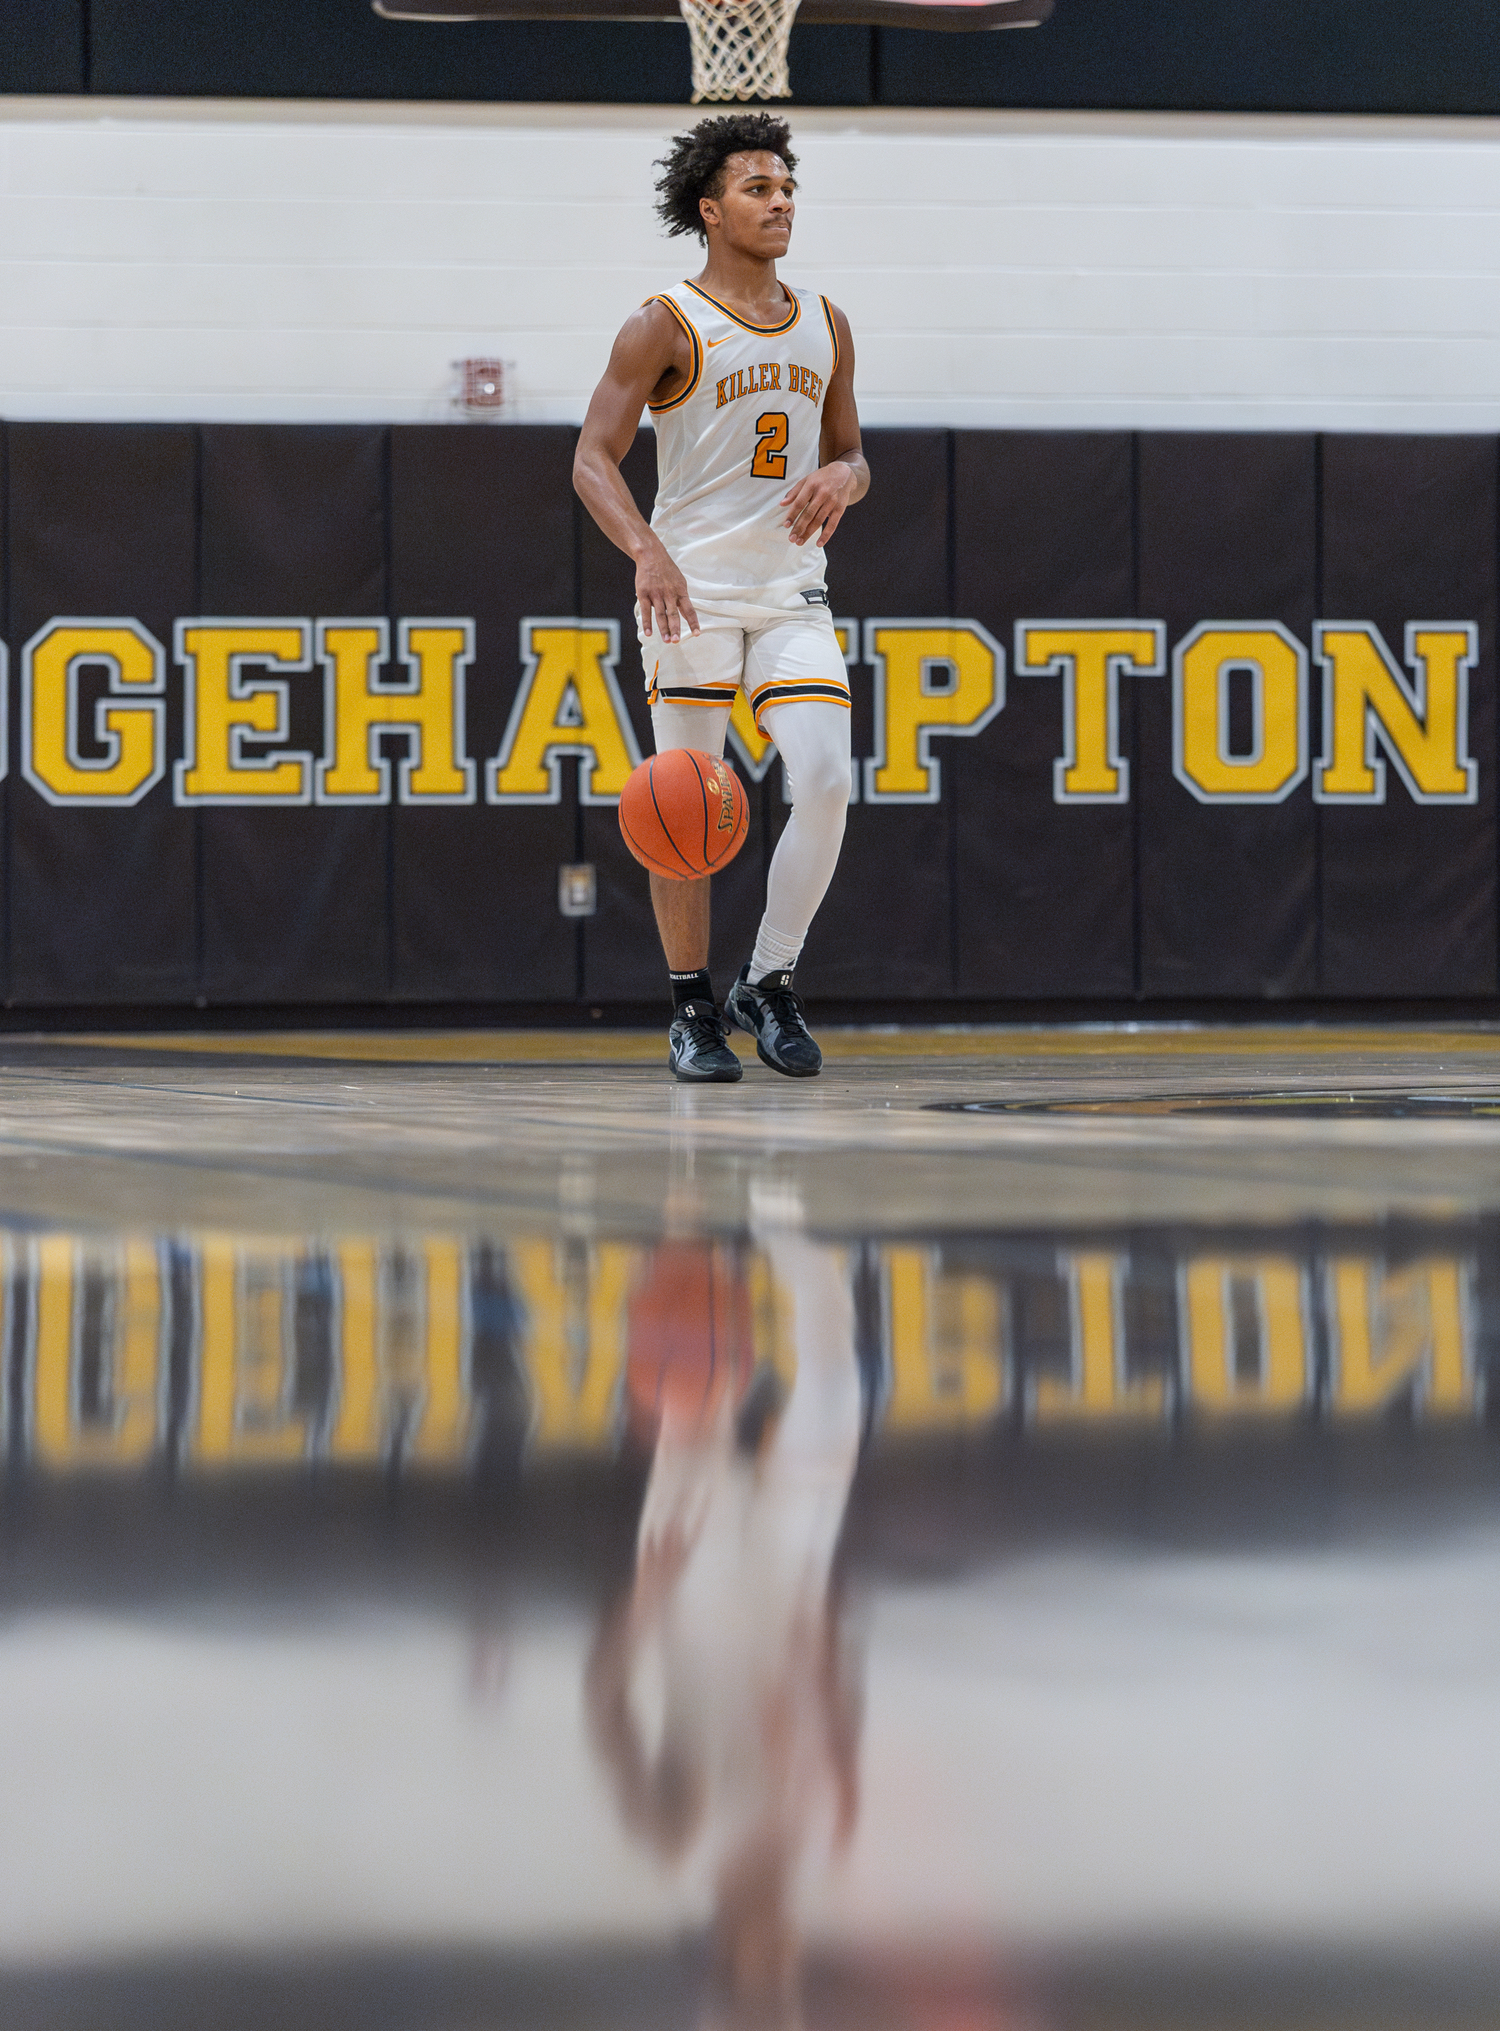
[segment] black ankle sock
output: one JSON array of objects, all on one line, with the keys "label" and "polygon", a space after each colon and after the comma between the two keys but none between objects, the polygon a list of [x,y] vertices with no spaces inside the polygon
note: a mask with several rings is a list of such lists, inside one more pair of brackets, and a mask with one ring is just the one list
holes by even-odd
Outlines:
[{"label": "black ankle sock", "polygon": [[685,1004],[692,1002],[712,1002],[713,998],[710,976],[707,968],[692,972],[668,972],[674,1000],[674,1008],[679,1009]]}]

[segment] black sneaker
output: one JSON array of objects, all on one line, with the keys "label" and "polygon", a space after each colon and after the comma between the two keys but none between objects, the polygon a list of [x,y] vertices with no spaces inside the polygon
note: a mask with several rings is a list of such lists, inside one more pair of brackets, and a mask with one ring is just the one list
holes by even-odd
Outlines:
[{"label": "black sneaker", "polygon": [[758,1056],[767,1066],[791,1077],[815,1077],[822,1068],[822,1053],[808,1030],[797,995],[792,991],[792,970],[770,973],[752,985],[747,963],[727,999],[725,1013],[739,1028],[755,1036]]},{"label": "black sneaker", "polygon": [[711,1002],[689,1002],[678,1007],[669,1031],[669,1067],[678,1080],[698,1082],[733,1082],[743,1078],[743,1066],[727,1043],[727,1028],[721,1011]]}]

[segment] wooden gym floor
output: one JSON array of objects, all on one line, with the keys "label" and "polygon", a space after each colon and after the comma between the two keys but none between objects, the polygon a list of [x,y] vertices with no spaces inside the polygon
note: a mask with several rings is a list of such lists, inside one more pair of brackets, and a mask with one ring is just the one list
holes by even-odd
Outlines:
[{"label": "wooden gym floor", "polygon": [[[828,1032],[824,1077],[795,1084],[748,1060],[742,1084],[693,1090],[669,1079],[662,1034],[407,1033],[18,1037],[0,1039],[0,1281],[6,1471],[0,1486],[0,1700],[11,1748],[0,1823],[0,2021],[11,2031],[647,2030],[1092,2031],[1092,2027],[1463,2027],[1500,2024],[1500,1445],[1500,1027],[1143,1026]],[[812,1771],[776,1807],[800,1871],[780,2002],[725,2000],[709,1941],[729,1907],[704,1854],[664,1859],[621,1803],[591,1699],[620,1603],[654,1614],[637,1552],[646,1481],[669,1441],[643,1423],[641,1379],[743,1332],[758,1422],[692,1438],[706,1504],[731,1487],[745,1521],[717,1590],[668,1592],[677,1643],[630,1694],[660,1732],[684,1699],[696,1741],[761,1670]],[[847,1679],[858,1810],[844,1859],[814,1863],[816,1803],[832,1695],[814,1654]],[[782,1481],[781,1433],[809,1447]],[[749,1663],[712,1680],[750,1628]]]}]

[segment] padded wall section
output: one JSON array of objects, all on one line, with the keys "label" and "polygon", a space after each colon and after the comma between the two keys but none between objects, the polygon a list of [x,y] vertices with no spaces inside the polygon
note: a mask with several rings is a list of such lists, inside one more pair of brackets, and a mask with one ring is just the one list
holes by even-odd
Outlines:
[{"label": "padded wall section", "polygon": [[[90,0],[92,89],[116,94],[422,100],[505,100],[667,104],[687,102],[692,90],[686,32],[672,24],[588,22],[414,23],[383,20],[362,0],[237,0],[232,10],[203,6],[200,0]],[[873,31],[862,27],[794,29],[791,57],[797,96],[804,105],[868,103],[872,91]]]},{"label": "padded wall section", "polygon": [[[374,1001],[390,987],[389,937],[390,813],[384,808],[295,808],[262,801],[201,809],[203,990],[211,1001]],[[305,619],[378,616],[386,611],[385,532],[387,432],[376,428],[215,427],[202,430],[201,610],[205,616]],[[289,707],[287,751],[319,756],[324,744],[323,678],[317,668],[284,679]],[[273,744],[246,742],[247,755],[274,756]]]},{"label": "padded wall section", "polygon": [[[1039,29],[973,35],[801,26],[792,31],[793,94],[804,105],[1093,107],[1204,111],[1493,113],[1500,110],[1500,22],[1490,0],[1449,0],[1440,8],[1417,9],[1394,0],[1263,0],[1252,8],[1226,0],[1199,0],[1190,31],[1173,8],[1143,9],[1132,0],[1059,0],[1052,19]],[[686,104],[690,88],[686,36],[671,25],[602,23],[416,24],[380,21],[363,0],[238,0],[234,8],[206,7],[193,0],[0,0],[0,84],[6,91],[352,98],[500,100]]]},{"label": "padded wall section", "polygon": [[[173,805],[171,758],[182,752],[181,688],[171,668],[174,619],[196,609],[197,434],[191,427],[17,424],[9,426],[10,630],[13,657],[10,809],[10,998],[22,1004],[182,1002],[197,992],[196,817]],[[161,776],[140,802],[98,806],[56,801],[56,774],[38,748],[34,769],[44,787],[23,777],[23,645],[59,616],[110,617],[140,622],[161,648],[166,697],[155,757]],[[85,767],[109,759],[95,716],[104,705],[104,671],[93,663],[76,673],[76,760]]]},{"label": "padded wall section", "polygon": [[[1137,773],[1141,931],[1140,988],[1145,995],[1296,996],[1316,988],[1315,821],[1307,776],[1287,792],[1240,784],[1204,801],[1174,773],[1174,680],[1137,685]],[[1177,646],[1201,623],[1219,623],[1228,630],[1279,622],[1305,650],[1314,616],[1316,544],[1316,441],[1310,436],[1204,434],[1144,436],[1139,443],[1138,520],[1140,611],[1166,621],[1168,642]],[[1231,679],[1224,749],[1229,758],[1247,759],[1256,740],[1252,697],[1240,671]]]},{"label": "padded wall section", "polygon": [[[851,670],[857,785],[841,863],[809,939],[798,981],[811,1000],[891,1010],[912,1002],[1494,995],[1499,987],[1494,654],[1500,445],[1492,438],[1045,435],[872,431],[872,493],[851,511],[829,549],[830,608],[865,651],[871,623],[924,638],[884,700],[862,653]],[[435,1002],[623,1005],[666,998],[647,881],[620,841],[614,805],[581,802],[577,757],[559,754],[555,777],[485,795],[525,684],[524,623],[581,620],[617,630],[616,698],[641,753],[653,745],[633,620],[633,572],[575,503],[569,428],[305,428],[10,424],[0,435],[10,710],[5,809],[4,992],[20,1005]],[[475,765],[472,802],[418,803],[314,800],[315,767],[335,746],[323,671],[242,670],[243,682],[285,686],[285,726],[216,737],[226,770],[305,755],[304,804],[265,799],[240,777],[219,786],[239,802],[199,801],[214,731],[172,655],[175,624],[200,618],[257,623],[369,618],[389,623],[473,623],[462,754]],[[1016,623],[1160,622],[1173,674],[1123,678],[1113,739],[1119,797],[1060,796],[1058,763],[1070,753],[1063,673],[1017,674]],[[165,650],[164,692],[116,693],[99,657],[76,664],[71,724],[60,670],[26,690],[23,648],[52,621],[138,622]],[[721,994],[749,952],[787,807],[774,753],[758,783],[742,760],[753,816],[750,843],[715,885],[714,967]],[[160,703],[165,723],[139,791],[101,805],[88,770],[110,765],[110,713]],[[968,733],[951,731],[949,620],[983,629],[1009,665],[1004,705],[969,694]],[[1369,629],[1368,693],[1326,714],[1313,648],[1317,622]],[[1437,630],[1457,722],[1457,652],[1475,632],[1461,743],[1408,657],[1407,631]],[[1318,765],[1339,726],[1345,765],[1384,764],[1383,795],[1315,802]],[[578,703],[554,666],[551,700],[528,721],[540,752],[577,745]],[[581,858],[599,871],[599,914],[576,921],[559,912],[558,869]],[[643,510],[654,495],[654,441],[641,432],[625,474]],[[346,731],[349,755],[403,762],[407,736]],[[610,741],[618,739],[608,684],[594,668],[583,685]],[[881,777],[903,739],[919,780]],[[408,680],[395,657],[376,685]]]},{"label": "padded wall section", "polygon": [[1054,16],[1040,29],[972,35],[879,31],[879,102],[890,105],[1084,107],[1206,111],[1491,112],[1500,107],[1500,20],[1489,0],[1448,0],[1439,8],[1415,9],[1394,0],[1264,0],[1253,6],[1197,1],[1188,17],[1173,7],[1142,8],[1135,0],[1058,0]]},{"label": "padded wall section", "polygon": [[1418,802],[1385,746],[1383,803],[1322,807],[1322,943],[1321,987],[1330,994],[1425,996],[1496,992],[1496,725],[1495,698],[1496,448],[1494,439],[1382,437],[1325,438],[1323,445],[1323,533],[1322,608],[1325,619],[1374,621],[1399,665],[1411,622],[1465,621],[1478,624],[1479,662],[1468,678],[1468,752],[1478,764],[1475,802]]},{"label": "padded wall section", "polygon": [[0,94],[74,94],[87,90],[86,49],[86,0],[0,0]]},{"label": "padded wall section", "polygon": [[[945,788],[950,780],[957,835],[954,887],[958,988],[966,997],[1129,995],[1134,987],[1135,813],[1128,802],[1058,801],[1055,777],[1066,747],[1065,679],[1019,675],[1012,669],[1003,713],[976,739],[945,743]],[[1132,440],[1125,434],[963,432],[954,446],[955,613],[978,620],[1010,656],[1018,621],[1121,619],[1133,614]],[[1136,683],[1161,684],[1160,678],[1116,678],[1123,793],[1129,795]]]},{"label": "padded wall section", "polygon": [[577,598],[570,470],[575,433],[562,427],[526,431],[436,426],[395,432],[392,452],[391,601],[393,614],[410,620],[463,617],[475,623],[476,658],[466,683],[466,749],[475,762],[476,802],[470,806],[395,806],[393,818],[393,990],[417,1000],[557,1001],[572,999],[577,985],[577,931],[558,911],[558,869],[575,858],[575,764],[563,764],[562,798],[555,804],[494,806],[484,801],[484,763],[499,754],[522,674],[521,637],[525,618],[573,615]]},{"label": "padded wall section", "polygon": [[[839,867],[808,939],[798,981],[810,995],[855,999],[878,993],[877,980],[899,978],[904,998],[946,997],[955,991],[952,879],[956,842],[952,800],[919,803],[869,802],[867,781],[860,782],[859,800],[851,808]],[[860,620],[951,617],[949,436],[944,431],[880,431],[867,446],[872,485],[867,498],[850,509],[829,544],[828,589],[834,615]],[[879,752],[872,670],[862,661],[850,672],[856,773],[867,775],[861,760]],[[945,771],[957,743],[936,742]]]}]

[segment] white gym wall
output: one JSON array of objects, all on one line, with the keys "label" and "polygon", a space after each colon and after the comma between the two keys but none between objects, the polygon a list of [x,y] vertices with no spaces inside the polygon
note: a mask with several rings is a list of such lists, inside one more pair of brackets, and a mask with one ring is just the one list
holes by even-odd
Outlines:
[{"label": "white gym wall", "polygon": [[[1484,121],[792,110],[805,196],[787,276],[819,285],[847,308],[857,337],[862,414],[877,424],[1496,431],[1500,417],[1500,123]],[[493,353],[512,363],[515,421],[578,421],[618,323],[647,293],[696,266],[697,244],[662,239],[649,210],[651,165],[666,135],[699,116],[686,108],[372,106],[0,99],[0,413],[11,418],[426,421],[449,416],[450,360]]]}]

